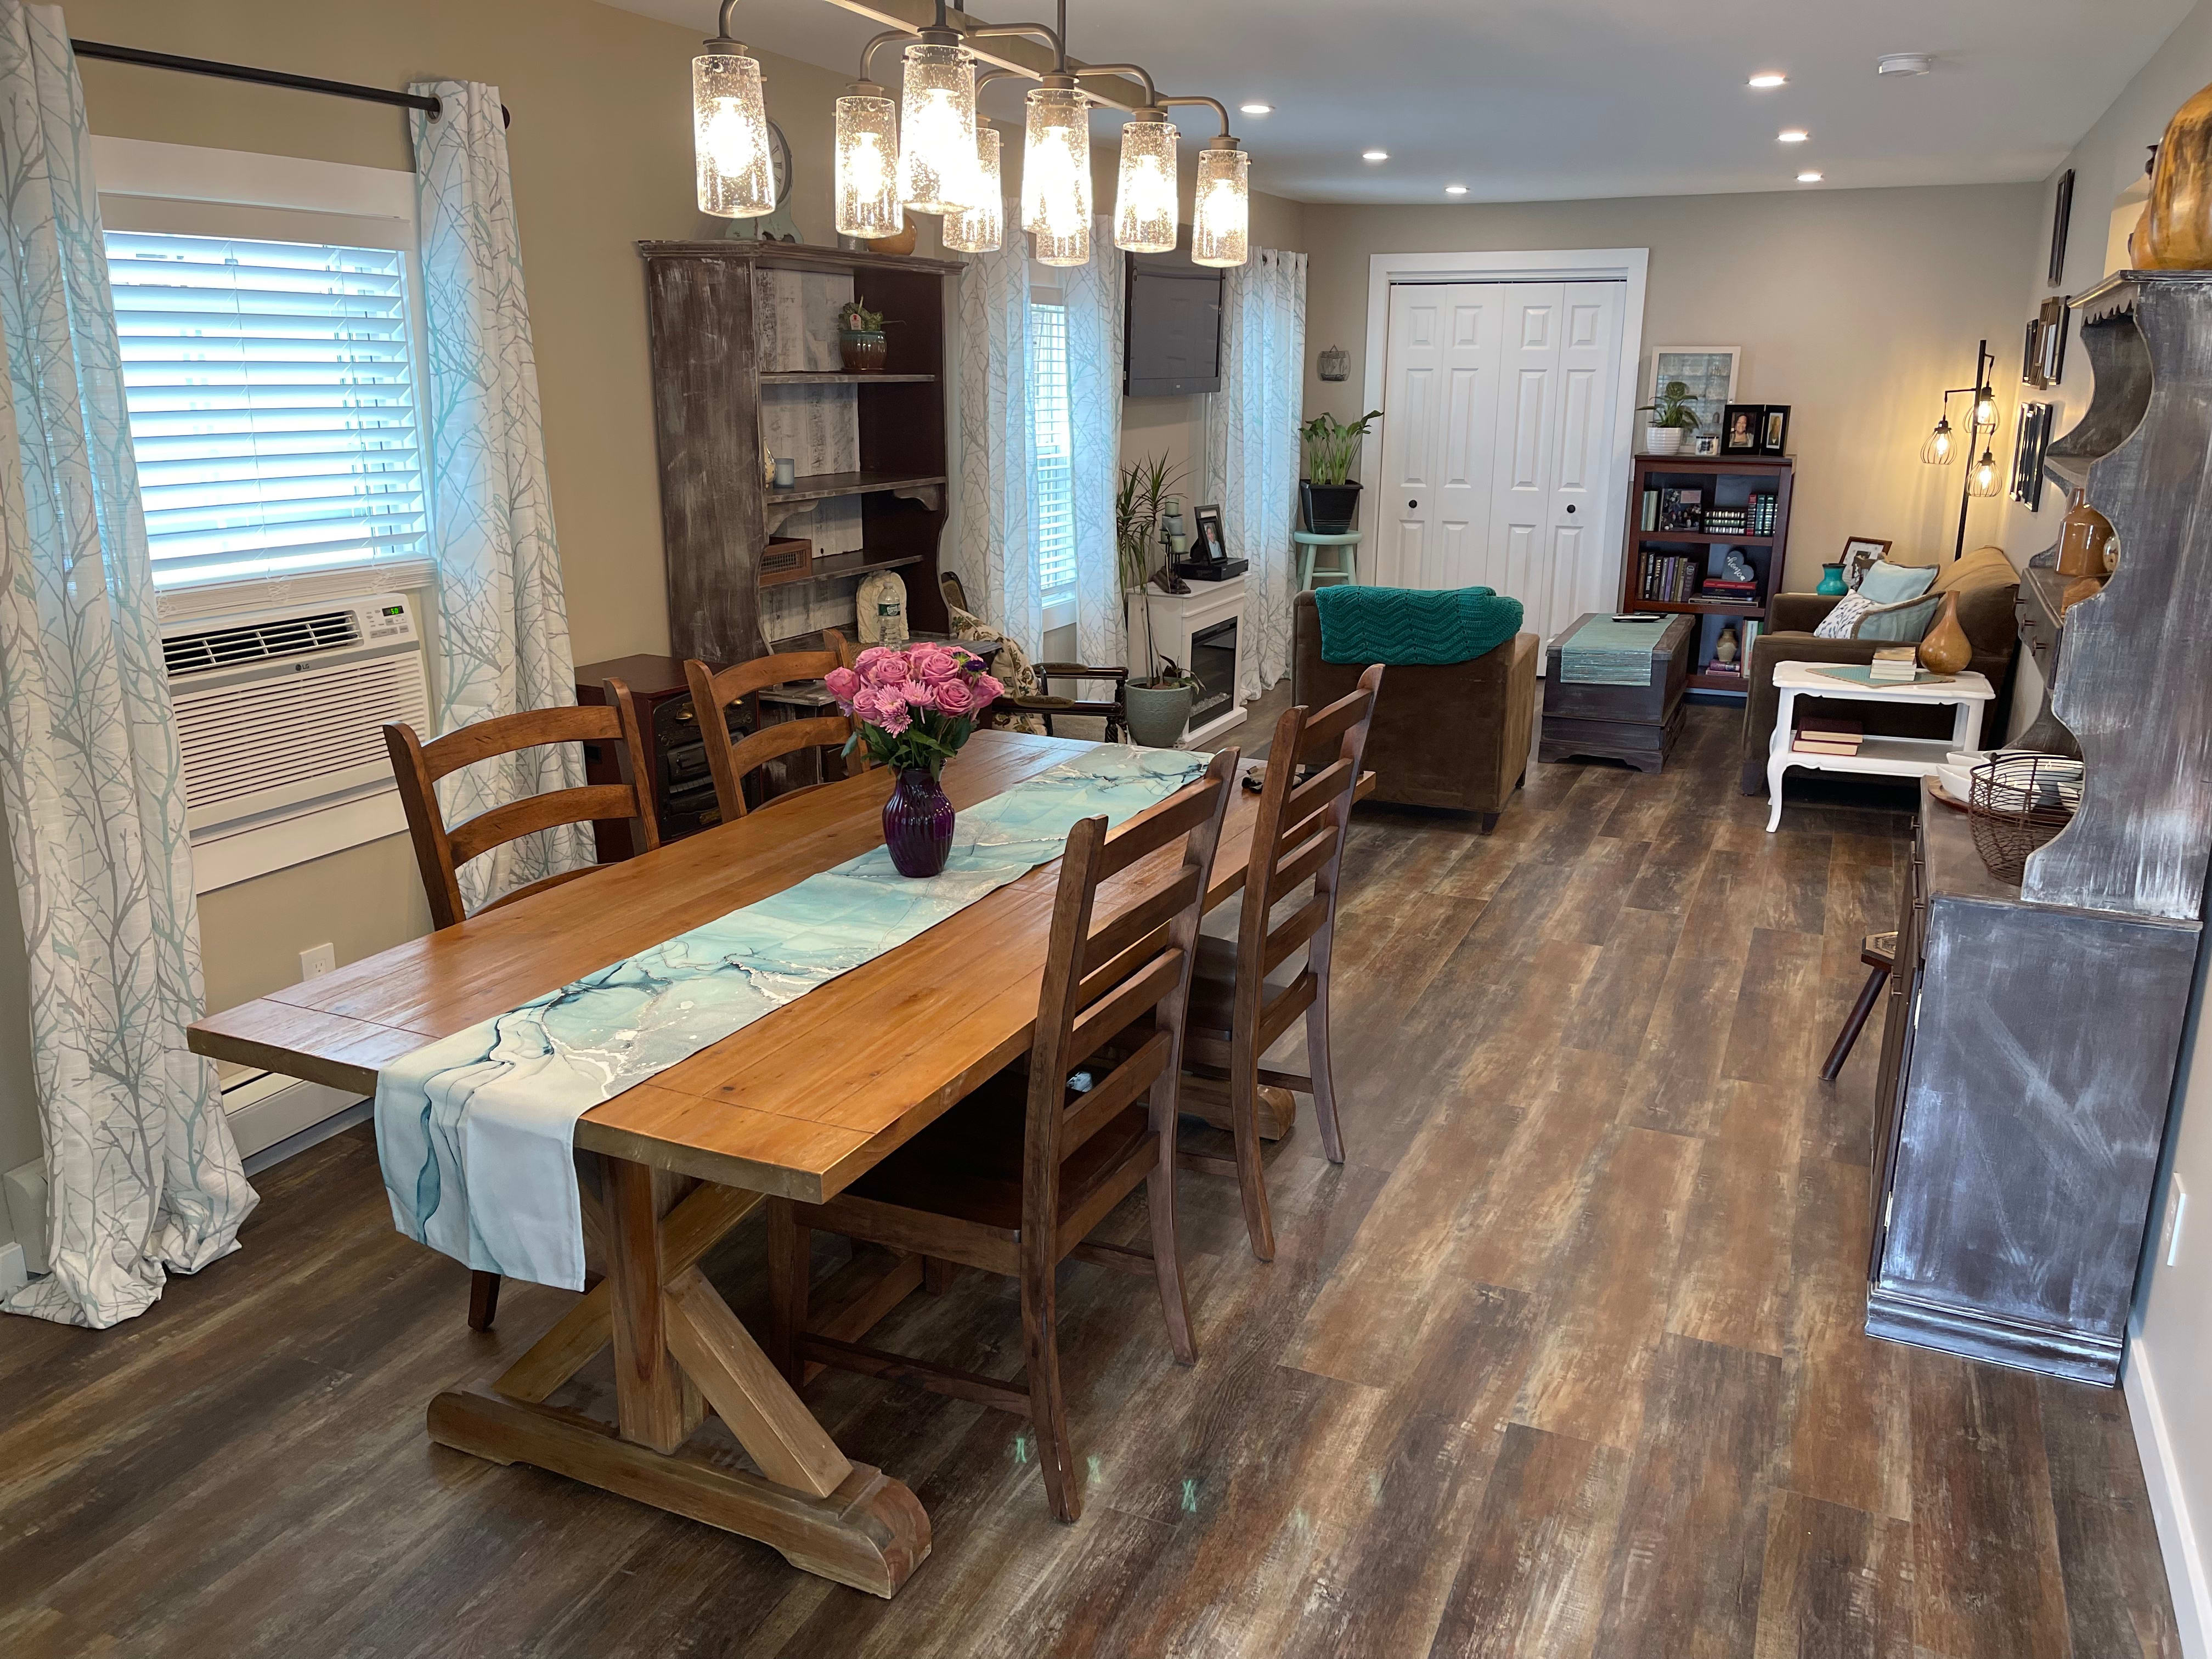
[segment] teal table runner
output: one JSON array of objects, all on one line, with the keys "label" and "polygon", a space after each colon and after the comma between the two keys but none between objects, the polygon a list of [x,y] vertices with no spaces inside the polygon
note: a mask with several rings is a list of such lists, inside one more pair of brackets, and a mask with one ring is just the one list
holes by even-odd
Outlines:
[{"label": "teal table runner", "polygon": [[1316,590],[1323,660],[1334,665],[1440,665],[1470,660],[1486,653],[1519,633],[1524,616],[1522,603],[1482,586],[1455,590],[1407,590],[1343,585]]},{"label": "teal table runner", "polygon": [[1667,618],[1662,615],[1650,623],[1624,623],[1601,617],[1585,622],[1561,645],[1560,677],[1564,683],[1646,686],[1650,683],[1652,653],[1667,629]]},{"label": "teal table runner", "polygon": [[1117,826],[1202,774],[1206,755],[1103,744],[960,813],[945,872],[920,881],[899,876],[880,847],[492,1018],[428,1044],[379,1071],[374,1110],[379,1156],[398,1231],[477,1269],[573,1290],[583,1289],[581,1221],[573,1157],[574,1123],[587,1110],[890,950],[1060,854],[1076,822],[1102,814]]}]

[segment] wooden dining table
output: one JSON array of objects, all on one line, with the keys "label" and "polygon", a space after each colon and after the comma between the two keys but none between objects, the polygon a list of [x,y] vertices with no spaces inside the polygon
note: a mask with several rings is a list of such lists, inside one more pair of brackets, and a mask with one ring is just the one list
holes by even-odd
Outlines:
[{"label": "wooden dining table", "polygon": [[[905,1484],[845,1457],[699,1269],[705,1254],[769,1194],[818,1202],[835,1194],[1030,1047],[1057,878],[1056,860],[582,1115],[573,1144],[598,1162],[597,1194],[585,1189],[586,1253],[603,1276],[490,1386],[441,1392],[428,1411],[432,1440],[501,1463],[524,1462],[768,1543],[798,1567],[889,1597],[929,1553],[929,1518]],[[874,769],[203,1019],[188,1032],[195,1053],[368,1095],[383,1065],[876,847],[890,775]],[[944,787],[957,807],[972,807],[1092,745],[1061,739],[985,730],[945,768]],[[852,1340],[922,1283],[922,1258],[904,1255],[818,1328]],[[1235,790],[1207,890],[1209,908],[1241,889],[1258,796]],[[609,1344],[614,1351],[614,1422],[547,1401]],[[695,1433],[710,1408],[744,1449],[751,1467]],[[1143,866],[1100,893],[1097,919],[1109,921]]]}]

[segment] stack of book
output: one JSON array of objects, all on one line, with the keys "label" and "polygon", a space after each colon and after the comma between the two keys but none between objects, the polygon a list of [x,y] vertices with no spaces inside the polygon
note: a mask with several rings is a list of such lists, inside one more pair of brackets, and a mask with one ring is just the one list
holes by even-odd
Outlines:
[{"label": "stack of book", "polygon": [[1778,518],[1778,497],[1777,492],[1760,492],[1752,495],[1748,506],[1749,534],[1770,536],[1774,533]]},{"label": "stack of book", "polygon": [[1849,718],[1808,714],[1800,715],[1791,745],[1794,751],[1813,754],[1849,756],[1857,753],[1864,737],[1861,722]]},{"label": "stack of book", "polygon": [[1694,598],[1704,563],[1702,557],[1655,553],[1644,555],[1641,590],[1644,599],[1681,604]]},{"label": "stack of book", "polygon": [[1759,600],[1757,580],[1737,580],[1709,575],[1702,582],[1698,597],[1703,600],[1755,605]]},{"label": "stack of book", "polygon": [[1869,666],[1869,678],[1872,684],[1907,684],[1914,682],[1917,674],[1917,647],[1910,646],[1896,646],[1878,649]]}]

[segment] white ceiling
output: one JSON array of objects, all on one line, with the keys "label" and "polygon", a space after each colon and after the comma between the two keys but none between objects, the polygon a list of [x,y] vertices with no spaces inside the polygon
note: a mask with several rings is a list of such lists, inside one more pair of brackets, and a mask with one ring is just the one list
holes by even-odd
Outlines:
[{"label": "white ceiling", "polygon": [[[1828,188],[2032,180],[2046,176],[2189,11],[2194,0],[1070,0],[1069,52],[1084,61],[1142,61],[1167,91],[1273,103],[1268,117],[1233,116],[1261,190],[1312,202],[1443,203],[1445,184],[1467,184],[1469,203],[1796,189],[1798,171],[1820,169]],[[736,32],[751,46],[850,73],[872,24],[823,0],[742,0]],[[625,9],[713,32],[715,0],[607,0]],[[1875,58],[1899,51],[1934,54],[1933,73],[1876,80]],[[975,13],[1009,21],[1051,14],[1048,0],[974,0]],[[1768,69],[1790,76],[1783,89],[1750,90],[1747,77]],[[1019,90],[994,87],[992,112],[1014,118]],[[1178,111],[1187,134],[1211,132],[1211,118]],[[1778,143],[1783,127],[1807,129],[1809,143]],[[1390,152],[1381,165],[1358,159],[1368,147]],[[1108,137],[1115,122],[1101,113],[1095,131]]]}]

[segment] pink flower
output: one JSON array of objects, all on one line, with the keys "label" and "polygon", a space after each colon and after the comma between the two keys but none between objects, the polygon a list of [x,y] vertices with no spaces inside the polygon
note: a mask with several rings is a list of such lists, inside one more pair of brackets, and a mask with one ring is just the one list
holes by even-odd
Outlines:
[{"label": "pink flower", "polygon": [[855,694],[863,683],[854,670],[842,666],[832,670],[825,677],[826,690],[849,709]]},{"label": "pink flower", "polygon": [[974,714],[980,706],[975,687],[963,679],[955,678],[936,687],[936,708],[948,718],[957,719]]},{"label": "pink flower", "polygon": [[907,653],[908,672],[912,677],[927,684],[939,684],[956,678],[962,671],[961,660],[954,653],[939,645],[923,644],[909,649]]},{"label": "pink flower", "polygon": [[886,734],[895,737],[906,732],[912,723],[911,718],[903,702],[893,702],[885,708],[880,718],[874,721]]},{"label": "pink flower", "polygon": [[880,688],[864,684],[856,690],[851,701],[851,714],[866,722],[882,724],[889,714],[895,711],[902,714],[906,711],[903,699]]},{"label": "pink flower", "polygon": [[1003,684],[986,672],[976,676],[971,685],[979,708],[1005,696],[1006,689]]},{"label": "pink flower", "polygon": [[918,679],[910,679],[896,688],[886,688],[892,693],[902,697],[905,702],[919,708],[932,708],[938,706],[938,695],[940,688]]},{"label": "pink flower", "polygon": [[895,649],[881,647],[872,647],[860,653],[854,664],[859,678],[868,685],[881,687],[899,685],[908,678],[903,653]]}]

